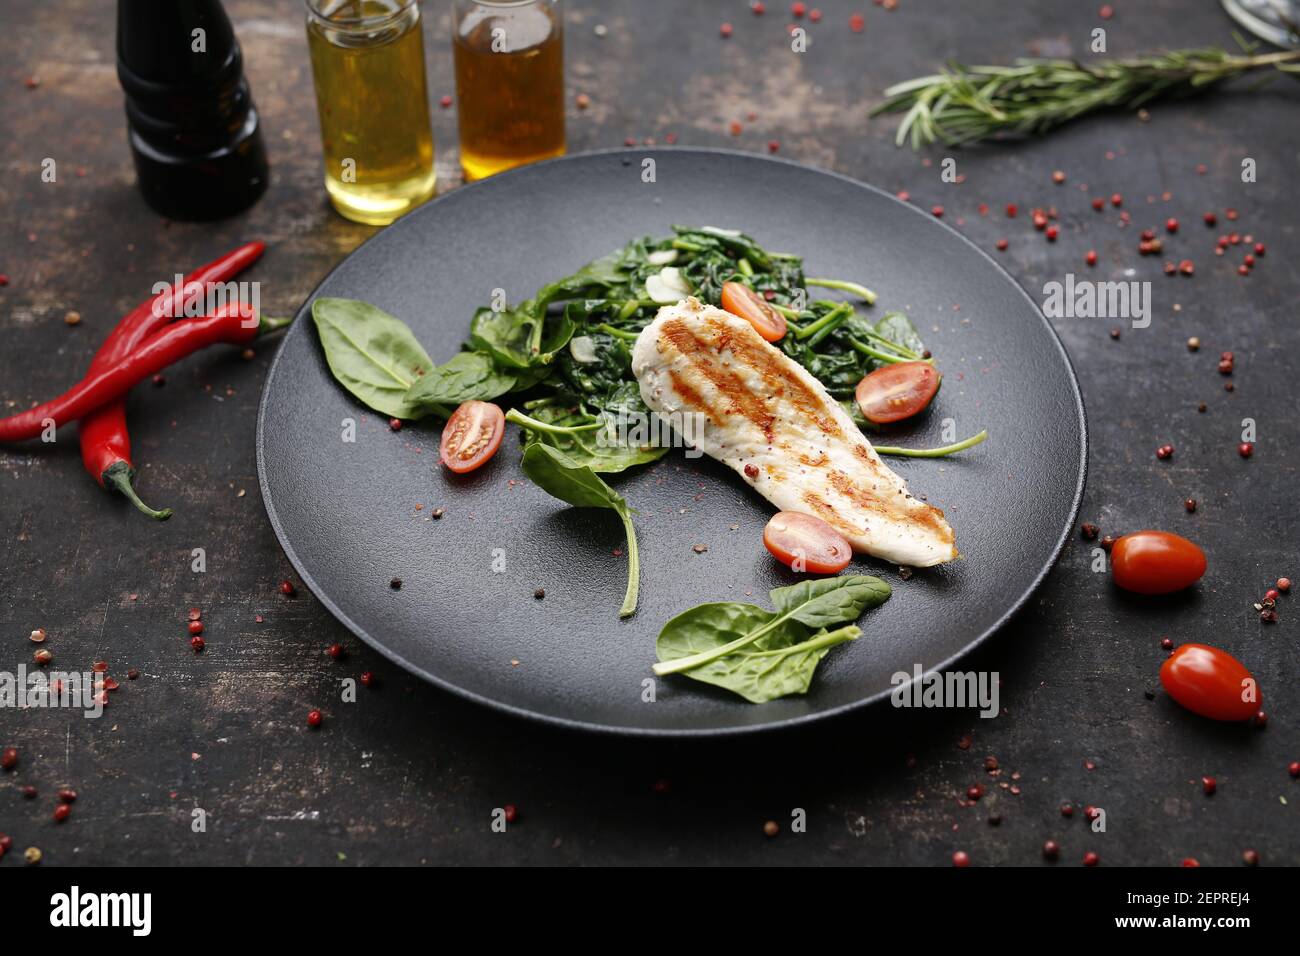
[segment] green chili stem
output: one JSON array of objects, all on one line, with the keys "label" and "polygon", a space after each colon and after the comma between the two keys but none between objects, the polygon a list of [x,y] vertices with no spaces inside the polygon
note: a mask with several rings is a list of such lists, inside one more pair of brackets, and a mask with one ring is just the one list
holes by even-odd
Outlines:
[{"label": "green chili stem", "polygon": [[125,497],[141,512],[157,520],[166,520],[172,516],[173,512],[170,508],[159,510],[151,508],[140,499],[132,484],[133,470],[123,461],[119,461],[110,466],[101,476],[106,487],[111,487],[115,489]]},{"label": "green chili stem", "polygon": [[874,292],[861,284],[845,280],[841,280],[821,278],[805,278],[805,286],[815,286],[834,289],[851,293],[858,296],[870,305],[874,304],[877,298]]},{"label": "green chili stem", "polygon": [[530,417],[513,408],[505,414],[505,419],[529,430],[559,435],[568,435],[597,430],[604,427],[603,422],[595,422],[579,426],[558,426],[549,424]]},{"label": "green chili stem", "polygon": [[620,618],[630,617],[635,611],[638,603],[639,583],[639,557],[636,534],[631,517],[625,508],[620,508],[618,512],[623,524],[627,543],[628,565],[628,583],[623,602],[619,612]]},{"label": "green chili stem", "polygon": [[981,430],[978,434],[954,444],[930,449],[913,449],[891,446],[873,446],[875,451],[881,455],[885,455],[920,458],[933,458],[942,457],[974,447],[987,439],[988,435],[988,430]]}]

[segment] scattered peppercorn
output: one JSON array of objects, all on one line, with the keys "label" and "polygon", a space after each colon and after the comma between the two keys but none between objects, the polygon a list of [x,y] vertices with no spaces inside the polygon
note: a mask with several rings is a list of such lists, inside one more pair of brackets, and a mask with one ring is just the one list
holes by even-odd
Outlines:
[{"label": "scattered peppercorn", "polygon": [[970,863],[970,856],[964,851],[957,851],[952,854],[952,862],[953,866],[960,868],[968,867]]},{"label": "scattered peppercorn", "polygon": [[61,788],[57,793],[57,797],[61,802],[68,803],[76,802],[77,797],[77,793],[70,788]]},{"label": "scattered peppercorn", "polygon": [[1177,232],[1179,227],[1178,219],[1171,217],[1166,220],[1165,227],[1167,232],[1172,234]]},{"label": "scattered peppercorn", "polygon": [[1089,522],[1084,522],[1080,527],[1081,536],[1086,540],[1094,540],[1098,537],[1099,530],[1097,526]]},{"label": "scattered peppercorn", "polygon": [[1277,580],[1276,587],[1280,592],[1285,593],[1289,592],[1291,585],[1291,580],[1285,576]]},{"label": "scattered peppercorn", "polygon": [[19,754],[16,748],[12,747],[8,747],[0,752],[0,769],[7,770],[11,770],[18,764],[19,758]]},{"label": "scattered peppercorn", "polygon": [[293,596],[295,593],[295,587],[292,582],[287,579],[280,581],[279,588],[281,593],[287,596]]},{"label": "scattered peppercorn", "polygon": [[1100,544],[1104,551],[1108,553],[1111,551],[1116,541],[1115,536],[1107,535],[1102,537]]},{"label": "scattered peppercorn", "polygon": [[733,30],[733,25],[728,22],[723,22],[720,27],[720,35],[724,38],[728,38],[732,36]]},{"label": "scattered peppercorn", "polygon": [[401,419],[394,417],[395,418],[390,418],[389,423],[390,430],[396,432],[401,430],[403,424]]},{"label": "scattered peppercorn", "polygon": [[1110,198],[1111,206],[1118,207],[1122,206],[1123,202],[1122,194],[1114,193]]},{"label": "scattered peppercorn", "polygon": [[1052,179],[1055,184],[1063,184],[1066,180],[1066,175],[1062,170],[1057,170],[1052,173]]},{"label": "scattered peppercorn", "polygon": [[1194,274],[1194,263],[1189,259],[1180,260],[1179,266],[1179,270],[1183,275],[1190,276]]},{"label": "scattered peppercorn", "polygon": [[190,643],[193,650],[197,653],[201,653],[205,647],[205,640],[201,636],[197,636],[192,637]]},{"label": "scattered peppercorn", "polygon": [[515,804],[506,804],[503,808],[504,816],[507,823],[514,823],[518,819],[519,811]]},{"label": "scattered peppercorn", "polygon": [[1074,808],[1072,804],[1068,803],[1064,803],[1061,807],[1061,815],[1064,817],[1069,818],[1073,816]]},{"label": "scattered peppercorn", "polygon": [[394,577],[390,582],[390,588],[394,590],[400,590],[403,584],[402,579]]},{"label": "scattered peppercorn", "polygon": [[322,711],[315,709],[308,711],[307,720],[308,727],[315,728],[320,727],[323,721]]},{"label": "scattered peppercorn", "polygon": [[66,803],[61,803],[53,810],[53,818],[55,822],[62,823],[67,819],[71,812],[71,806]]},{"label": "scattered peppercorn", "polygon": [[198,635],[204,633],[204,624],[199,620],[191,620],[187,626],[189,632],[193,635]]},{"label": "scattered peppercorn", "polygon": [[1018,208],[1016,204],[1007,204],[1005,211],[1007,218],[1015,218],[1018,213]]},{"label": "scattered peppercorn", "polygon": [[540,600],[545,599],[545,589],[540,587],[535,590],[534,595],[535,599]]},{"label": "scattered peppercorn", "polygon": [[1209,227],[1214,227],[1217,223],[1217,217],[1215,213],[1211,211],[1212,212],[1206,212],[1203,216],[1204,223]]},{"label": "scattered peppercorn", "polygon": [[769,820],[764,823],[763,828],[763,832],[766,837],[771,838],[778,836],[780,831],[779,826],[775,821]]},{"label": "scattered peppercorn", "polygon": [[1192,336],[1187,341],[1187,346],[1190,351],[1194,352],[1199,350],[1201,343],[1198,337]]},{"label": "scattered peppercorn", "polygon": [[1083,861],[1083,865],[1090,867],[1098,865],[1100,861],[1100,856],[1095,852],[1089,851],[1084,854]]},{"label": "scattered peppercorn", "polygon": [[996,248],[1000,251],[1005,251],[1008,247],[1008,239],[1002,238],[996,241]]},{"label": "scattered peppercorn", "polygon": [[1121,331],[1119,327],[1111,328],[1109,335],[1114,340],[1118,340],[1121,336]]},{"label": "scattered peppercorn", "polygon": [[1161,641],[1160,645],[1162,649],[1167,650],[1172,650],[1174,645],[1172,639],[1168,637],[1164,637]]},{"label": "scattered peppercorn", "polygon": [[1206,795],[1213,795],[1217,790],[1217,782],[1215,778],[1211,776],[1203,776],[1201,781],[1203,790]]},{"label": "scattered peppercorn", "polygon": [[1173,444],[1166,444],[1156,448],[1156,457],[1161,460],[1166,460],[1172,457],[1174,450]]},{"label": "scattered peppercorn", "polygon": [[1253,849],[1245,849],[1241,855],[1243,863],[1248,866],[1257,866],[1260,859],[1259,853]]},{"label": "scattered peppercorn", "polygon": [[41,850],[36,847],[28,847],[24,852],[24,860],[29,865],[36,865],[40,863],[43,855]]},{"label": "scattered peppercorn", "polygon": [[330,657],[335,660],[341,660],[345,655],[345,650],[342,644],[336,642],[329,647],[327,652]]},{"label": "scattered peppercorn", "polygon": [[1048,840],[1043,843],[1042,852],[1044,858],[1053,861],[1058,860],[1060,849],[1059,844],[1053,840]]},{"label": "scattered peppercorn", "polygon": [[1239,444],[1238,449],[1239,455],[1243,458],[1249,458],[1253,453],[1253,444],[1248,442],[1243,442]]},{"label": "scattered peppercorn", "polygon": [[360,681],[362,685],[369,688],[373,686],[375,682],[375,678],[373,673],[369,671],[365,671],[360,676]]},{"label": "scattered peppercorn", "polygon": [[1096,250],[1090,250],[1086,253],[1085,260],[1087,265],[1091,266],[1095,266],[1098,260],[1098,256]]},{"label": "scattered peppercorn", "polygon": [[52,652],[46,649],[40,649],[34,652],[33,658],[36,664],[40,666],[45,666],[52,662],[53,656]]},{"label": "scattered peppercorn", "polygon": [[944,214],[944,206],[936,204],[931,208],[932,215],[938,218],[942,218]]},{"label": "scattered peppercorn", "polygon": [[450,107],[452,105],[453,99],[451,95],[444,94],[440,99],[440,106],[445,109]]}]

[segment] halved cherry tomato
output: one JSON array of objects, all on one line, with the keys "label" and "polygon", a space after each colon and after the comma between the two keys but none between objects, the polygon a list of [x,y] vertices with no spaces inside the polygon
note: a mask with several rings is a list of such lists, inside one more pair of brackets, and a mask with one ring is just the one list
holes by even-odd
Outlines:
[{"label": "halved cherry tomato", "polygon": [[769,342],[776,342],[783,338],[787,331],[787,324],[784,316],[769,305],[760,295],[741,283],[728,282],[723,284],[721,292],[721,307],[726,311],[750,322],[760,336]]},{"label": "halved cherry tomato", "polygon": [[931,364],[922,360],[885,365],[865,376],[857,386],[855,396],[863,415],[871,422],[882,424],[896,422],[913,416],[925,409],[933,399],[941,384],[941,376]]},{"label": "halved cherry tomato", "polygon": [[763,538],[765,546],[774,557],[796,571],[823,574],[837,573],[848,565],[852,557],[851,546],[836,530],[823,520],[806,514],[782,511],[773,516],[765,527]]},{"label": "halved cherry tomato", "polygon": [[493,457],[500,445],[504,430],[504,414],[496,404],[475,400],[470,400],[460,405],[452,415],[444,428],[440,443],[440,456],[443,463],[453,472],[464,473],[474,470]]},{"label": "halved cherry tomato", "polygon": [[1203,551],[1191,541],[1173,533],[1150,530],[1144,530],[1122,536],[1115,542],[1111,552],[1111,567],[1115,584],[1126,590],[1143,594],[1165,594],[1184,589],[1199,580],[1206,570],[1207,562]]},{"label": "halved cherry tomato", "polygon": [[1262,707],[1262,695],[1252,675],[1242,663],[1223,650],[1207,645],[1192,643],[1179,646],[1161,666],[1160,681],[1166,692],[1184,707],[1202,716],[1221,721],[1237,721],[1252,718]]}]

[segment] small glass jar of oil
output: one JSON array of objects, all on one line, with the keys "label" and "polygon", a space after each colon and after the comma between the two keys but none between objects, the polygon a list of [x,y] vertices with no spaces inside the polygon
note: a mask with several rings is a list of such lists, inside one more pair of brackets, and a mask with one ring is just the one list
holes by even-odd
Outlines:
[{"label": "small glass jar of oil", "polygon": [[435,190],[434,146],[429,113],[420,11],[417,0],[307,0],[307,30],[322,139],[326,190],[335,209],[346,218],[368,224],[384,226],[431,197]]},{"label": "small glass jar of oil", "polygon": [[476,180],[519,165],[563,155],[566,151],[562,0],[455,0],[453,7],[453,43],[461,162],[466,180]]}]

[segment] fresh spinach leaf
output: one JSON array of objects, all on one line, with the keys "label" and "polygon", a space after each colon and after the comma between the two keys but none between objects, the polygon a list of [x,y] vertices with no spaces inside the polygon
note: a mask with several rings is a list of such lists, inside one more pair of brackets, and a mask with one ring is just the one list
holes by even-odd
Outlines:
[{"label": "fresh spinach leaf", "polygon": [[[733,691],[750,702],[757,703],[807,691],[819,662],[836,644],[855,639],[862,632],[856,625],[848,625],[833,632],[821,630],[810,636],[805,628],[789,620],[749,645],[687,672],[688,677]],[[725,644],[736,634],[752,631],[768,623],[775,615],[756,606],[727,602],[701,605],[676,616],[665,627],[657,640],[657,653],[662,660],[704,654]]]},{"label": "fresh spinach leaf", "polygon": [[624,526],[628,553],[628,582],[623,603],[620,609],[620,617],[628,617],[636,611],[639,583],[639,559],[636,536],[631,517],[632,510],[621,496],[588,467],[575,461],[554,447],[536,442],[526,446],[522,462],[522,469],[527,477],[550,495],[577,507],[611,508],[618,515]]},{"label": "fresh spinach leaf", "polygon": [[408,392],[407,399],[413,409],[430,410],[440,414],[449,406],[454,406],[473,399],[489,401],[509,392],[515,387],[516,377],[498,370],[490,355],[474,352],[461,352],[445,363],[432,369],[419,379]]},{"label": "fresh spinach leaf", "polygon": [[387,416],[399,418],[418,418],[418,410],[410,403],[409,390],[434,364],[405,324],[372,304],[357,300],[337,298],[317,298],[312,304],[312,314],[329,368],[337,381],[362,403]]},{"label": "fresh spinach leaf", "polygon": [[[892,594],[889,586],[878,578],[854,575],[806,581],[790,587],[774,589],[769,595],[777,610],[760,623],[745,629],[730,629],[726,620],[716,622],[715,631],[727,637],[707,649],[679,656],[665,656],[691,640],[662,632],[656,646],[661,661],[653,667],[658,676],[684,672],[693,677],[694,670],[747,649],[776,650],[780,648],[758,642],[772,634],[791,634],[790,627],[801,626],[806,640],[810,629],[823,629],[832,625],[854,622],[865,610],[883,603]],[[664,631],[680,626],[680,615],[667,624]],[[685,619],[697,631],[700,626],[699,616]],[[792,646],[793,638],[781,638],[781,647]]]}]

